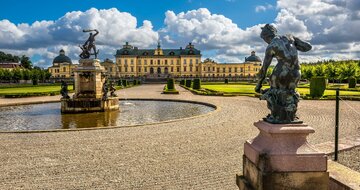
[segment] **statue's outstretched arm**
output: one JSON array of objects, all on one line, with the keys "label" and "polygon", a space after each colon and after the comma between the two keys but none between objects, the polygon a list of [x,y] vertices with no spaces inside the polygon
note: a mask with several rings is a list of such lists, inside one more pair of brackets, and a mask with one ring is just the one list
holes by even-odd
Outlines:
[{"label": "statue's outstretched arm", "polygon": [[294,37],[295,42],[295,46],[299,51],[306,52],[312,49],[312,47],[310,43],[303,41],[296,37]]},{"label": "statue's outstretched arm", "polygon": [[97,32],[93,35],[95,36],[99,34],[99,31],[96,29],[93,31]]},{"label": "statue's outstretched arm", "polygon": [[266,75],[268,68],[270,65],[272,61],[274,54],[272,47],[268,47],[266,50],[265,54],[265,58],[264,59],[263,64],[258,74],[259,79],[258,82],[257,87],[256,85],[255,91],[259,93],[261,89],[263,81],[265,80]]}]

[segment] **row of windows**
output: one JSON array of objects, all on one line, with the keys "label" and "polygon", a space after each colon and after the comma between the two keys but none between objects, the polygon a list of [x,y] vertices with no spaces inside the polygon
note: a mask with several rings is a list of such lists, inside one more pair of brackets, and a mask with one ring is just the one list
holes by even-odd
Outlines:
[{"label": "row of windows", "polygon": [[[152,58],[149,62],[150,65],[156,64],[160,65],[161,64],[161,60],[160,59],[154,60]],[[174,65],[174,61],[173,59],[169,60],[165,59],[163,63],[166,65],[171,64],[169,65]],[[148,60],[146,59],[143,60],[144,65],[146,65],[148,64]],[[193,59],[189,59],[189,63],[190,65],[194,63]],[[124,59],[124,64],[127,65],[128,63],[128,59]],[[130,59],[130,64],[133,65],[134,63],[134,59]],[[187,64],[187,59],[183,59],[183,64]],[[138,61],[138,64],[142,64],[142,60],[140,58]],[[199,59],[195,59],[195,64],[197,64],[199,63]],[[176,60],[176,64],[179,65],[180,65],[180,60]],[[122,64],[122,59],[119,59],[118,64]]]},{"label": "row of windows", "polygon": [[[55,73],[59,73],[60,71],[60,69],[50,69],[50,73],[51,71]],[[62,70],[62,72],[67,72],[67,68],[65,67],[63,67]],[[72,69],[69,70],[72,72]]]},{"label": "row of windows", "polygon": [[[212,67],[212,70],[211,67],[207,67],[207,70],[206,67],[205,66],[203,70],[206,71],[206,70],[209,72],[215,72],[215,67]],[[244,72],[245,70],[245,66],[244,68],[240,67],[240,72]],[[234,72],[238,72],[238,68],[236,66],[234,69]],[[232,72],[232,68],[230,68],[232,67],[228,68],[228,72]],[[216,68],[216,70],[219,74],[220,71],[220,68]],[[253,68],[253,71],[257,71],[256,72],[260,69],[256,68]],[[226,72],[226,68],[222,68],[222,72]],[[250,65],[249,67],[248,65],[248,71],[250,71],[251,69]]]}]

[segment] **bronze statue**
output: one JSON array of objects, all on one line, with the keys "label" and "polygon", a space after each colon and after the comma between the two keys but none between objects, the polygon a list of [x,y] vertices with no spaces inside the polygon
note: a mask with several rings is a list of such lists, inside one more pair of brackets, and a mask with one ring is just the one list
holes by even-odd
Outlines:
[{"label": "bronze statue", "polygon": [[[295,90],[301,77],[300,66],[298,58],[298,50],[304,52],[311,50],[312,46],[308,43],[303,41],[298,38],[291,35],[279,36],[275,27],[269,24],[267,24],[262,28],[261,37],[265,42],[269,44],[266,49],[265,56],[262,67],[259,73],[259,80],[257,85],[255,91],[262,94],[260,99],[267,100],[267,105],[271,112],[264,120],[271,123],[301,123],[296,116],[297,106],[300,96]],[[273,58],[276,58],[278,62],[275,67],[269,79],[270,89],[261,90],[262,84],[265,79],[267,70],[270,65]]]},{"label": "bronze statue", "polygon": [[[83,59],[87,59],[90,58],[91,55],[94,55],[96,59],[99,52],[100,51],[96,50],[95,40],[95,36],[99,34],[98,30],[94,29],[95,30],[83,30],[83,32],[90,32],[88,40],[87,38],[87,40],[82,46],[78,46],[82,49],[82,53],[78,56]],[[93,31],[97,32],[95,34],[91,33]],[[91,50],[93,50],[93,53],[91,53]]]},{"label": "bronze statue", "polygon": [[105,82],[104,81],[102,89],[103,95],[102,100],[107,100],[108,98],[108,94],[107,96],[108,92],[108,83],[107,85],[108,81],[106,79]]},{"label": "bronze statue", "polygon": [[113,97],[117,97],[116,92],[115,94],[116,89],[114,85],[113,81],[110,81],[110,96]]},{"label": "bronze statue", "polygon": [[68,86],[66,82],[62,80],[61,81],[61,88],[60,93],[62,97],[63,98],[68,99],[70,98],[68,94]]}]

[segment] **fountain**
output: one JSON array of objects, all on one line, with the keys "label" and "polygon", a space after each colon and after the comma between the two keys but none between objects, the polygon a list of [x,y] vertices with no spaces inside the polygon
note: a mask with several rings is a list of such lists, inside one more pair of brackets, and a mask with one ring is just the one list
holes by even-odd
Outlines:
[{"label": "fountain", "polygon": [[[82,53],[80,54],[79,67],[74,70],[75,92],[73,99],[69,97],[66,89],[67,85],[63,83],[62,85],[61,112],[63,113],[91,112],[107,111],[114,110],[119,110],[119,101],[115,94],[112,92],[110,97],[108,97],[108,86],[104,67],[100,65],[100,60],[97,59],[98,50],[96,51],[95,41],[95,37],[99,32],[96,30],[83,30],[83,32],[90,32],[95,31],[95,34],[90,33],[88,40],[80,47],[82,49]],[[91,54],[95,56],[95,59],[90,59]],[[93,50],[93,53],[90,51]]]}]

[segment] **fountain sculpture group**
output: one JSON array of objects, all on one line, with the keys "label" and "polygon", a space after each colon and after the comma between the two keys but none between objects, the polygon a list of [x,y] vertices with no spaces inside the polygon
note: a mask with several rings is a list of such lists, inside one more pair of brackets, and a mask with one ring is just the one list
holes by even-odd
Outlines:
[{"label": "fountain sculpture group", "polygon": [[[110,84],[110,88],[111,94],[109,98],[108,94],[109,88],[107,77],[104,67],[100,65],[100,60],[97,59],[98,50],[96,51],[95,41],[95,37],[99,32],[96,30],[83,30],[83,32],[90,32],[95,31],[95,34],[90,33],[88,40],[81,46],[82,52],[80,55],[79,65],[74,71],[74,83],[75,93],[71,99],[68,95],[67,88],[67,84],[64,82],[62,82],[61,96],[62,94],[61,103],[61,112],[64,113],[91,112],[117,110],[119,109],[119,101],[114,92],[115,90],[113,83]],[[91,55],[95,55],[95,59],[90,59]],[[90,51],[93,50],[93,53]]]}]

